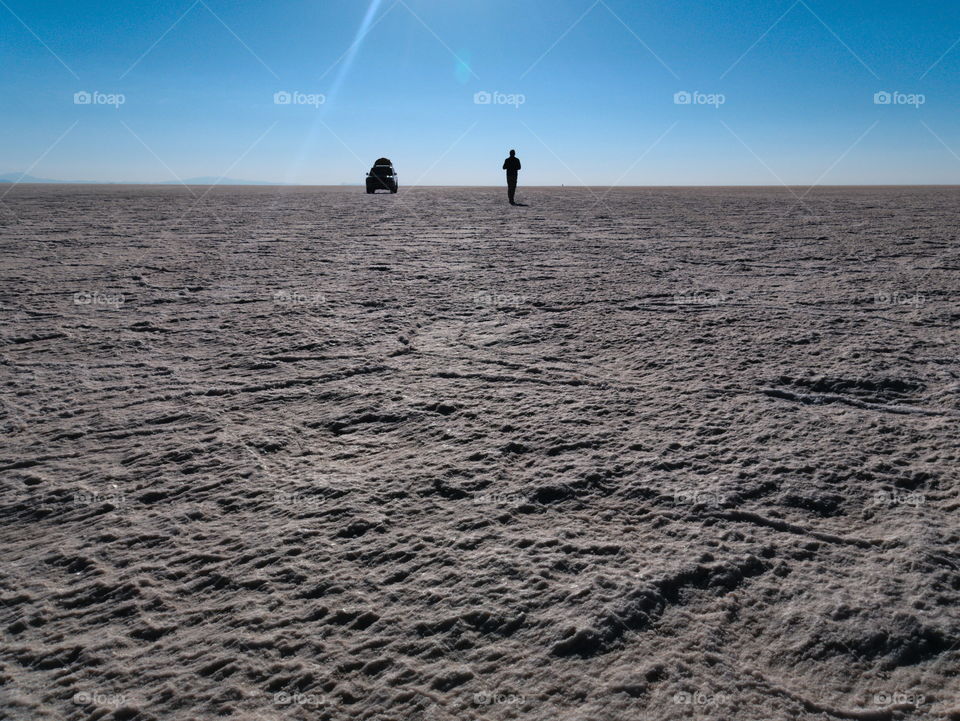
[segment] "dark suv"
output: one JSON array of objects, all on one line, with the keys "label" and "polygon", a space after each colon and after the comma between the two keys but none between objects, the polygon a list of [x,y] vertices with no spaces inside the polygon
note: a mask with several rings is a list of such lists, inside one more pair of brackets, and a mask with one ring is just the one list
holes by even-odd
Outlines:
[{"label": "dark suv", "polygon": [[379,190],[388,190],[394,194],[398,192],[398,177],[394,169],[391,161],[387,158],[379,158],[375,162],[366,178],[366,193],[372,194]]}]

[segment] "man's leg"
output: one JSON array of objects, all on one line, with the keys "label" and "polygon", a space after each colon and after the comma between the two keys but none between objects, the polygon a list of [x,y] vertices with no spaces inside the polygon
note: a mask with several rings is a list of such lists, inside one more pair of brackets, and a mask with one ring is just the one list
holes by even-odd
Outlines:
[{"label": "man's leg", "polygon": [[508,197],[511,204],[515,204],[515,193],[517,184],[517,180],[508,180]]}]

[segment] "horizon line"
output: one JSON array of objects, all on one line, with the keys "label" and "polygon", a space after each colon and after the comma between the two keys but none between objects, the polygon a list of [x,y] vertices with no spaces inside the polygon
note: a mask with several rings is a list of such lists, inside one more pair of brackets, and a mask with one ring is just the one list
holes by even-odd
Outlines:
[{"label": "horizon line", "polygon": [[[751,188],[774,189],[859,188],[960,188],[960,182],[954,183],[851,183],[817,184],[798,183],[788,184],[690,184],[625,185],[589,184],[521,185],[525,188],[624,189],[686,188]],[[287,183],[267,181],[205,182],[152,181],[95,181],[46,179],[38,181],[26,181],[0,180],[0,187],[6,184],[13,186],[24,185],[116,185],[121,186],[138,185],[156,187],[221,187],[324,188],[363,188],[363,183]],[[415,188],[503,188],[504,184],[444,184],[432,185],[422,184],[401,186],[401,190]]]}]

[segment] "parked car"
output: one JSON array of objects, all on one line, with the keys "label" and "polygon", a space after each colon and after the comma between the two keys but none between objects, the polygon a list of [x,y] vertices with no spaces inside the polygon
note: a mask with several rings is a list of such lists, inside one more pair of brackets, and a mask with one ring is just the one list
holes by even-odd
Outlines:
[{"label": "parked car", "polygon": [[372,194],[379,190],[388,190],[392,193],[397,193],[399,188],[398,182],[398,178],[391,161],[387,158],[379,158],[375,162],[366,178],[366,193]]}]

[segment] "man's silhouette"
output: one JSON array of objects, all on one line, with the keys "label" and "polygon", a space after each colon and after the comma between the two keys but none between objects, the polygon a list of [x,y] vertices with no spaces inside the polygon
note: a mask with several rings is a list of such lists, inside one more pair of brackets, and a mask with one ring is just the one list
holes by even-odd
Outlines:
[{"label": "man's silhouette", "polygon": [[517,205],[514,199],[518,180],[518,172],[521,168],[520,160],[516,156],[516,150],[509,150],[509,157],[503,162],[503,168],[506,172],[508,191],[508,197],[511,205]]}]

